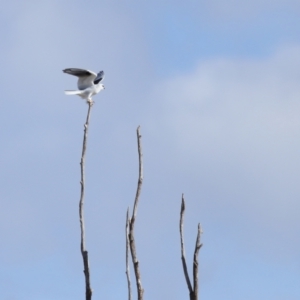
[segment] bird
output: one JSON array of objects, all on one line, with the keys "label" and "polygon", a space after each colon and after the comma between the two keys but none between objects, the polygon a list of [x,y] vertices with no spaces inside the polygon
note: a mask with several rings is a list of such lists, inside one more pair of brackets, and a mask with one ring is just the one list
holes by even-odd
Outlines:
[{"label": "bird", "polygon": [[67,95],[77,95],[86,100],[88,104],[93,104],[92,96],[98,94],[101,90],[105,89],[105,86],[101,83],[104,77],[104,71],[100,71],[97,75],[96,73],[89,70],[76,68],[68,68],[63,70],[64,73],[79,77],[78,78],[78,80],[77,87],[78,85],[78,90],[66,90],[65,93]]}]

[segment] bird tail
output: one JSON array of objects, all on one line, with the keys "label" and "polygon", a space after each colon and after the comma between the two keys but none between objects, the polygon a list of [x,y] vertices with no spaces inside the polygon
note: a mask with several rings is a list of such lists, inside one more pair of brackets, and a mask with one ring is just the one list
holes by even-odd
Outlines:
[{"label": "bird tail", "polygon": [[67,95],[77,95],[81,94],[81,91],[79,90],[66,90],[65,93]]}]

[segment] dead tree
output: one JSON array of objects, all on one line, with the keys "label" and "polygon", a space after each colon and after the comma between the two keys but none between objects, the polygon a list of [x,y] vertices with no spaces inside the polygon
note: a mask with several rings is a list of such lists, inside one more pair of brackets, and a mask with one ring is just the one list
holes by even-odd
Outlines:
[{"label": "dead tree", "polygon": [[137,258],[135,241],[134,232],[134,227],[137,214],[137,210],[143,179],[143,169],[142,150],[140,130],[140,126],[137,130],[138,158],[139,156],[139,172],[137,188],[134,204],[133,210],[131,218],[129,218],[129,208],[127,212],[126,225],[126,271],[128,286],[128,299],[131,300],[131,285],[129,273],[129,268],[128,253],[130,249],[130,251],[135,275],[137,290],[138,300],[143,300],[143,296],[144,290],[142,286],[141,280],[141,276],[139,266],[139,262]]},{"label": "dead tree", "polygon": [[[137,214],[137,210],[141,191],[143,180],[143,160],[140,130],[140,126],[137,129],[137,140],[139,164],[139,172],[137,188],[131,217],[129,217],[129,209],[128,207],[126,218],[126,272],[128,287],[128,300],[132,300],[132,293],[129,269],[129,252],[131,253],[131,257],[134,269],[137,290],[138,300],[143,300],[144,289],[142,287],[140,270],[136,252],[136,248],[134,232],[134,227]],[[81,192],[79,204],[79,215],[81,235],[81,241],[80,245],[84,268],[86,300],[92,300],[92,291],[90,281],[90,272],[88,258],[88,252],[85,247],[85,234],[84,211],[85,176],[85,161],[87,142],[89,123],[91,109],[93,105],[92,101],[88,102],[88,109],[84,130],[82,152],[80,164],[81,168]],[[183,227],[185,207],[184,195],[182,195],[182,201],[180,215],[180,225],[179,223],[181,246],[181,257],[184,275],[185,277],[189,292],[190,300],[198,300],[199,295],[198,274],[198,257],[199,251],[202,246],[200,242],[202,231],[200,223],[198,225],[198,229],[193,260],[193,286],[188,273],[185,255],[185,250],[183,234]]]},{"label": "dead tree", "polygon": [[180,232],[181,248],[181,257],[183,268],[183,270],[187,285],[189,292],[190,300],[198,300],[199,294],[198,272],[198,257],[199,251],[202,246],[200,242],[202,231],[200,222],[198,225],[198,229],[193,259],[193,286],[192,284],[189,277],[187,267],[185,256],[185,250],[183,234],[183,226],[184,220],[185,204],[184,195],[182,195],[182,199],[180,215],[180,219],[179,228]]},{"label": "dead tree", "polygon": [[81,194],[79,204],[79,215],[81,234],[81,252],[83,260],[85,281],[86,300],[91,300],[92,296],[92,291],[90,283],[90,274],[88,258],[88,252],[85,247],[85,234],[84,211],[84,203],[85,181],[85,158],[87,143],[88,129],[91,109],[94,102],[88,102],[88,110],[85,124],[84,125],[84,134],[83,141],[82,154],[80,163],[81,169],[81,182],[80,180],[81,188]]}]

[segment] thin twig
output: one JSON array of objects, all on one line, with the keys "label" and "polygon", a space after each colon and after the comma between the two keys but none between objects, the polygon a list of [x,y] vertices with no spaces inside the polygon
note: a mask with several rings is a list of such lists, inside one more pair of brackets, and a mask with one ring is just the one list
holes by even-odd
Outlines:
[{"label": "thin twig", "polygon": [[81,193],[79,205],[79,216],[80,220],[81,238],[81,252],[83,260],[84,268],[85,281],[86,295],[86,300],[91,300],[92,296],[92,290],[90,284],[90,273],[88,259],[88,252],[85,247],[85,237],[84,214],[84,203],[85,181],[85,158],[87,142],[87,138],[88,130],[90,115],[91,108],[93,104],[92,102],[88,102],[88,106],[89,104],[87,115],[86,122],[84,125],[84,133],[82,153],[80,164],[81,168],[81,182],[80,180],[81,188]]},{"label": "thin twig", "polygon": [[181,248],[181,257],[183,268],[184,274],[186,281],[190,293],[190,297],[193,293],[193,290],[188,273],[185,256],[185,250],[183,234],[183,225],[184,219],[185,205],[184,196],[182,193],[182,201],[180,215],[180,230]]},{"label": "thin twig", "polygon": [[130,277],[129,260],[129,226],[130,222],[129,217],[129,209],[128,207],[126,218],[126,272],[128,287],[128,300],[131,300],[132,298],[131,282]]},{"label": "thin twig", "polygon": [[137,213],[137,208],[141,191],[142,184],[143,180],[143,168],[142,153],[141,138],[140,131],[140,127],[138,127],[137,130],[138,156],[139,154],[139,175],[137,189],[136,194],[132,216],[130,220],[129,229],[129,234],[130,248],[134,269],[136,280],[137,290],[138,300],[142,300],[144,291],[142,287],[141,278],[139,267],[139,263],[137,258],[136,251],[134,233],[134,226]]},{"label": "thin twig", "polygon": [[193,270],[194,288],[194,299],[197,300],[198,298],[199,289],[198,272],[198,257],[199,251],[202,246],[202,245],[200,242],[202,231],[201,225],[199,222],[198,227],[198,229],[196,241],[194,253],[193,266]]},{"label": "thin twig", "polygon": [[143,170],[142,151],[141,139],[140,130],[140,126],[138,126],[137,131],[137,138],[138,148],[139,166],[139,175],[137,189],[136,194],[133,211],[131,220],[132,226],[133,227],[135,220],[137,212],[137,208],[142,185],[143,179]]}]

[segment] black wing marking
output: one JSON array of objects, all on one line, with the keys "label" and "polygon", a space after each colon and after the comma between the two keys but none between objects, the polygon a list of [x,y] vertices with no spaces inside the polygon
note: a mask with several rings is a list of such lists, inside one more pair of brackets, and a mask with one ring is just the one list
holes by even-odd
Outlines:
[{"label": "black wing marking", "polygon": [[89,71],[84,69],[72,68],[66,68],[68,69],[64,69],[63,72],[65,73],[79,77],[84,77],[89,76],[94,74]]},{"label": "black wing marking", "polygon": [[104,71],[100,71],[97,75],[97,76],[94,80],[94,84],[97,84],[103,80],[104,76]]}]

